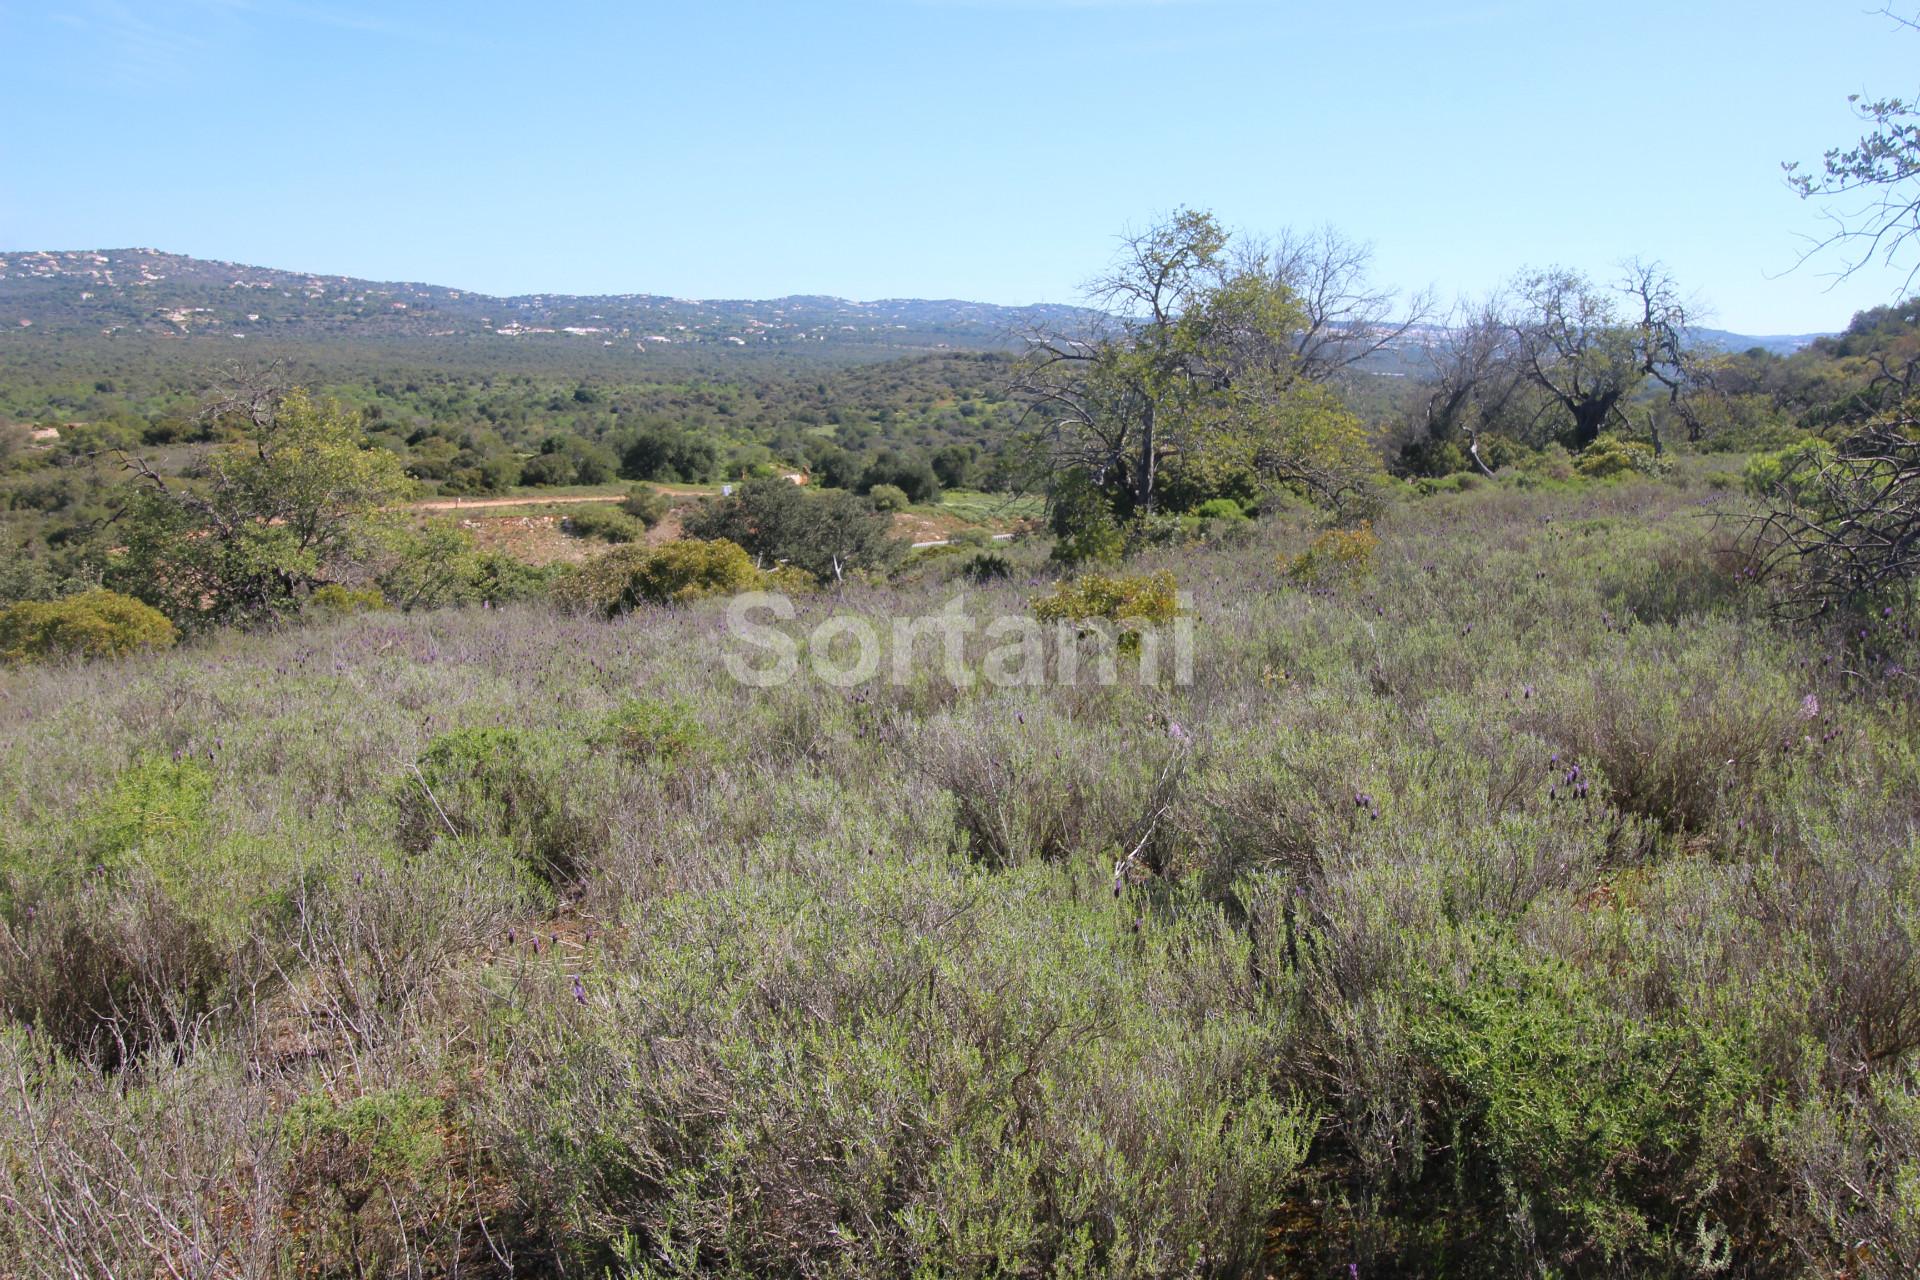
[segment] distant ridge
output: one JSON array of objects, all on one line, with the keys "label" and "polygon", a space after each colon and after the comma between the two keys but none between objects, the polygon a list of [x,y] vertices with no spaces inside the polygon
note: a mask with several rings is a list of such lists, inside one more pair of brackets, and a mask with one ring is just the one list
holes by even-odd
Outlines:
[{"label": "distant ridge", "polygon": [[1018,330],[1037,324],[1069,324],[1092,315],[1080,308],[1042,305],[1013,307],[959,300],[887,299],[861,302],[814,294],[755,300],[698,300],[648,294],[496,296],[421,282],[389,282],[275,269],[136,248],[47,252],[0,252],[0,333],[116,335],[140,334],[169,339],[211,338],[428,340],[501,341],[517,339],[587,342],[639,351],[688,346],[762,349],[840,347],[918,350],[1006,348]]},{"label": "distant ridge", "polygon": [[[895,298],[861,301],[814,294],[762,299],[691,299],[640,293],[589,295],[541,293],[504,297],[422,282],[386,282],[188,257],[146,248],[0,252],[0,336],[23,337],[80,336],[235,341],[456,343],[584,344],[641,353],[699,349],[716,356],[729,352],[802,353],[815,357],[858,359],[947,350],[1006,350],[1018,347],[1017,334],[1036,326],[1075,327],[1096,315],[1086,308],[1047,304],[1008,306],[962,300]],[[1759,347],[1787,355],[1823,334],[1752,336],[1700,327],[1694,337],[1733,353]],[[1446,330],[1424,325],[1406,336],[1404,346],[1422,347],[1446,342]]]}]

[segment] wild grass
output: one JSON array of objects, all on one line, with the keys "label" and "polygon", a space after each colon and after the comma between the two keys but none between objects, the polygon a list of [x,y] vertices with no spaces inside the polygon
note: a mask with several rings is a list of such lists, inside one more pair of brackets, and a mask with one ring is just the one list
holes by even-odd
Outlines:
[{"label": "wild grass", "polygon": [[[533,608],[349,615],[270,635],[211,637],[167,653],[0,673],[0,1273],[29,1277],[985,1275],[1909,1276],[1920,1263],[1920,722],[1910,617],[1836,635],[1782,629],[1723,561],[1710,491],[1679,477],[1529,492],[1488,484],[1384,511],[1369,576],[1309,585],[1282,572],[1322,530],[1272,518],[1239,543],[1159,550],[1136,566],[1193,592],[1193,682],[953,687],[924,648],[900,685],[742,687],[726,673],[722,602],[640,608],[613,620]],[[1006,575],[972,582],[959,561],[796,601],[795,635],[833,616],[935,613],[961,591],[970,616],[1019,615],[1055,582],[1038,549],[1012,547]]]}]

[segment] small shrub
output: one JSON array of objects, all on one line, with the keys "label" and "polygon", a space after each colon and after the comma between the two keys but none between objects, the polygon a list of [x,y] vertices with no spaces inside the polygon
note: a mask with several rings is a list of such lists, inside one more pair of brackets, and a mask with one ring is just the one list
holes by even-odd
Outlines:
[{"label": "small shrub", "polygon": [[565,531],[575,537],[600,539],[610,543],[621,544],[639,541],[644,536],[646,525],[617,507],[582,506],[570,515],[565,523]]},{"label": "small shrub", "polygon": [[530,872],[551,884],[575,878],[592,843],[586,823],[569,809],[563,783],[569,763],[556,740],[511,728],[481,727],[451,731],[434,738],[409,771],[395,783],[401,844],[412,852],[428,852],[446,836],[458,841],[504,840]]},{"label": "small shrub", "polygon": [[1370,522],[1364,521],[1354,528],[1330,530],[1318,536],[1306,551],[1284,563],[1283,571],[1290,577],[1308,587],[1350,585],[1364,580],[1372,575],[1379,539],[1372,531]]},{"label": "small shrub", "polygon": [[1836,456],[1833,446],[1822,439],[1811,437],[1778,451],[1757,455],[1750,459],[1742,476],[1742,483],[1746,493],[1759,498],[1779,499],[1797,507],[1809,493],[1814,477]]},{"label": "small shrub", "polygon": [[622,548],[570,571],[554,585],[554,599],[565,607],[601,612],[609,617],[624,613],[643,603],[682,604],[708,596],[755,589],[764,579],[744,550],[728,540],[704,541],[689,539],[671,542],[656,548]]},{"label": "small shrub", "polygon": [[665,496],[653,488],[642,485],[634,485],[618,508],[621,512],[639,521],[648,529],[654,528],[671,511],[671,503]]},{"label": "small shrub", "polygon": [[1051,595],[1033,598],[1030,605],[1038,620],[1081,622],[1103,619],[1120,627],[1119,646],[1124,651],[1138,651],[1142,628],[1171,621],[1179,615],[1176,580],[1170,570],[1144,575],[1084,575],[1056,589]]},{"label": "small shrub", "polygon": [[868,498],[876,511],[892,513],[905,510],[910,504],[907,493],[898,486],[890,484],[878,484],[868,491]]},{"label": "small shrub", "polygon": [[130,597],[101,589],[57,601],[20,603],[0,611],[0,661],[13,664],[69,657],[96,658],[118,657],[140,649],[164,649],[174,644],[178,634],[172,623],[158,611]]},{"label": "small shrub", "polygon": [[326,584],[314,590],[307,599],[308,612],[329,616],[344,616],[377,610],[386,606],[385,598],[379,587],[351,588],[341,584]]},{"label": "small shrub", "polygon": [[406,1269],[403,1262],[423,1263],[432,1250],[427,1238],[461,1215],[460,1189],[445,1176],[444,1104],[403,1085],[342,1102],[318,1093],[301,1098],[289,1111],[281,1127],[288,1158],[288,1202],[294,1213],[303,1273],[373,1275]]},{"label": "small shrub", "polygon": [[1625,440],[1611,435],[1602,435],[1581,452],[1574,464],[1576,471],[1583,476],[1603,479],[1627,474],[1656,475],[1664,474],[1671,469],[1671,463],[1646,442]]},{"label": "small shrub", "polygon": [[749,590],[759,585],[762,578],[744,549],[726,540],[711,541],[681,540],[660,548],[634,566],[617,604],[622,612],[642,603],[684,603],[707,596]]},{"label": "small shrub", "polygon": [[1230,497],[1216,497],[1200,504],[1191,514],[1202,519],[1234,521],[1243,521],[1250,518],[1236,500]]},{"label": "small shrub", "polygon": [[976,583],[986,583],[1010,578],[1012,574],[1012,564],[1005,556],[996,552],[986,551],[975,554],[966,564],[963,571],[967,578]]},{"label": "small shrub", "polygon": [[712,753],[717,745],[716,740],[686,704],[637,698],[627,700],[604,720],[596,740],[614,748],[636,763],[655,761],[668,765],[675,765]]}]

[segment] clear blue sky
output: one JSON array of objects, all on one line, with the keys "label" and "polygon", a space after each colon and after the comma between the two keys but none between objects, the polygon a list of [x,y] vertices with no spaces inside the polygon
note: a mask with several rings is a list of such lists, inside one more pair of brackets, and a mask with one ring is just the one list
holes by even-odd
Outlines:
[{"label": "clear blue sky", "polygon": [[1066,302],[1111,255],[1115,234],[1185,203],[1252,231],[1327,223],[1376,244],[1380,274],[1394,283],[1480,291],[1525,265],[1565,264],[1604,274],[1628,254],[1664,260],[1726,328],[1765,333],[1838,328],[1856,308],[1888,300],[1905,273],[1871,272],[1837,287],[1808,267],[1784,276],[1818,218],[1783,186],[1778,165],[1857,135],[1845,95],[1920,90],[1920,39],[1856,3],[1808,0],[1340,5],[1271,0],[662,0],[421,5],[347,0],[0,0],[0,249],[144,246],[272,266],[508,292],[650,292],[728,298],[798,292]]}]

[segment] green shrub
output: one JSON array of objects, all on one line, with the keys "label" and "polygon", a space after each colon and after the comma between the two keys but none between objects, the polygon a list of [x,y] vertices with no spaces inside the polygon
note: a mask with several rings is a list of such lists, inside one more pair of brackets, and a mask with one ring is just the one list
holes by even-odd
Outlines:
[{"label": "green shrub", "polygon": [[250,913],[231,898],[195,881],[206,874],[212,775],[199,761],[142,757],[113,781],[75,832],[65,856],[0,866],[0,1009],[87,1061],[110,1066],[186,1035],[213,1004],[235,950],[244,944]]},{"label": "green shrub", "polygon": [[600,539],[607,542],[621,544],[639,541],[644,537],[646,525],[620,508],[583,505],[572,512],[565,521],[564,530],[575,537]]},{"label": "green shrub", "polygon": [[1250,518],[1237,501],[1229,497],[1217,497],[1204,502],[1194,509],[1191,514],[1202,519],[1232,521],[1243,521]]},{"label": "green shrub", "polygon": [[876,511],[892,513],[903,511],[911,504],[905,490],[893,484],[876,484],[867,493],[868,500]]},{"label": "green shrub", "polygon": [[445,1105],[402,1085],[340,1102],[321,1092],[302,1097],[289,1109],[280,1128],[287,1156],[287,1201],[298,1246],[295,1262],[302,1274],[376,1275],[422,1267],[433,1255],[444,1218],[462,1215],[461,1188],[446,1169]]},{"label": "green shrub", "polygon": [[553,589],[556,601],[566,607],[596,611],[612,617],[643,604],[683,604],[712,595],[751,590],[762,585],[763,577],[743,549],[727,540],[706,541],[682,539],[654,548],[622,548],[579,566],[557,580]]},{"label": "green shrub", "polygon": [[671,511],[671,504],[668,498],[657,490],[645,485],[633,485],[618,508],[625,514],[639,521],[648,529],[654,528]]},{"label": "green shrub", "polygon": [[1574,464],[1577,473],[1590,478],[1604,479],[1628,474],[1661,475],[1671,470],[1671,463],[1649,443],[1622,439],[1610,434],[1603,434],[1582,450]]},{"label": "green shrub", "polygon": [[984,551],[975,554],[967,562],[963,571],[966,577],[973,582],[982,584],[1011,578],[1013,570],[1011,562],[1003,555],[996,552]]},{"label": "green shrub", "polygon": [[1029,603],[1036,618],[1042,621],[1077,622],[1100,620],[1115,624],[1119,629],[1118,643],[1123,652],[1139,650],[1142,629],[1173,620],[1180,615],[1176,579],[1169,570],[1143,575],[1084,575]]},{"label": "green shrub", "polygon": [[635,697],[624,702],[603,721],[595,740],[610,746],[635,763],[654,761],[671,766],[714,754],[720,744],[686,703],[670,703]]},{"label": "green shrub", "polygon": [[379,587],[352,588],[339,584],[327,584],[317,588],[309,595],[306,605],[308,611],[322,615],[343,616],[381,609],[386,606],[386,600]]},{"label": "green shrub", "polygon": [[1726,1239],[1700,1229],[1734,1206],[1719,1198],[1720,1169],[1741,1149],[1751,1122],[1747,1102],[1761,1083],[1739,1045],[1715,1041],[1690,1021],[1673,1024],[1623,1014],[1607,1006],[1570,965],[1523,958],[1507,944],[1485,946],[1471,976],[1430,985],[1409,1033],[1410,1048],[1432,1078],[1432,1102],[1456,1185],[1477,1191],[1452,1207],[1461,1220],[1437,1244],[1434,1273],[1450,1273],[1447,1256],[1475,1234],[1473,1221],[1506,1240],[1517,1275],[1531,1255],[1568,1256],[1594,1251],[1621,1273],[1651,1274],[1642,1268],[1689,1257],[1704,1272],[1725,1261]]},{"label": "green shrub", "polygon": [[1355,528],[1330,530],[1318,536],[1304,553],[1283,562],[1282,568],[1286,575],[1307,586],[1320,587],[1352,585],[1372,576],[1379,539],[1372,531],[1370,522],[1364,521]]},{"label": "green shrub", "polygon": [[1743,487],[1749,495],[1764,499],[1779,499],[1795,506],[1801,505],[1813,479],[1836,455],[1831,443],[1816,437],[1808,437],[1783,449],[1754,456],[1749,460],[1742,477]]},{"label": "green shrub", "polygon": [[557,736],[499,727],[478,727],[450,731],[434,738],[406,775],[394,782],[401,846],[420,854],[446,840],[483,847],[500,840],[531,874],[552,885],[574,880],[592,849],[595,832],[568,802],[566,780],[572,762]]},{"label": "green shrub", "polygon": [[140,649],[163,649],[175,644],[178,632],[162,613],[128,596],[106,590],[95,590],[57,601],[20,603],[0,610],[0,661],[14,664],[68,657],[115,658]]}]

